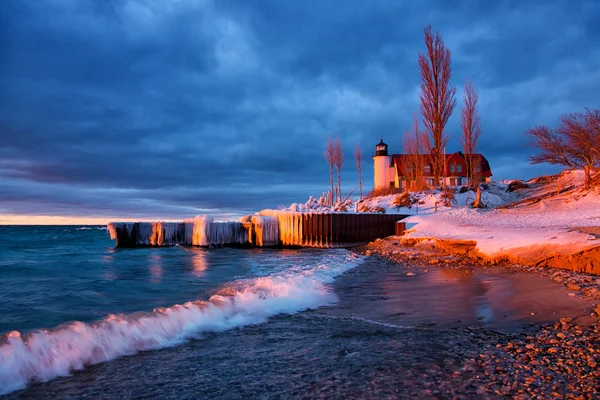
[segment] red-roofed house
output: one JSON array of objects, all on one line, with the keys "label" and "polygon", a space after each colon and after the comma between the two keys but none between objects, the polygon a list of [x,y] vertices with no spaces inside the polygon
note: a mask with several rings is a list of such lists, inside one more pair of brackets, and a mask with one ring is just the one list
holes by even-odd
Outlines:
[{"label": "red-roofed house", "polygon": [[[392,187],[406,189],[406,181],[405,176],[408,166],[408,154],[400,154],[388,155],[387,145],[382,140],[376,147],[376,153],[373,157],[374,161],[374,189],[380,189]],[[446,155],[444,177],[446,185],[451,186],[460,186],[470,184],[467,174],[467,162],[464,154],[460,151],[455,153]],[[475,169],[475,174],[480,177],[480,182],[489,182],[492,175],[492,173],[488,160],[481,154],[473,154]],[[434,181],[431,156],[428,154],[419,154],[418,156],[422,158],[419,163],[423,166],[423,178],[428,185],[433,185]]]}]

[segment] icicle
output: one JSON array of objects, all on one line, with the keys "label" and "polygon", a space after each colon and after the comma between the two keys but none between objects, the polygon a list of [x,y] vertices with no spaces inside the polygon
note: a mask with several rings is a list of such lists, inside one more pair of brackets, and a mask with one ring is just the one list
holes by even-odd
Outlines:
[{"label": "icicle", "polygon": [[134,230],[135,223],[131,222],[109,222],[107,225],[107,229],[110,235],[111,240],[117,239],[118,235],[118,230],[122,231],[121,232],[121,236],[128,238],[126,239],[131,239],[131,236]]},{"label": "icicle", "polygon": [[117,225],[121,226],[121,223],[109,222],[107,225],[107,230],[110,236],[111,241],[112,240],[116,240],[117,238]]},{"label": "icicle", "polygon": [[173,245],[177,244],[177,236],[179,223],[175,222],[175,223],[171,222],[167,223],[163,222],[161,223],[163,230],[163,241],[158,245]]},{"label": "icicle", "polygon": [[251,220],[253,224],[255,230],[256,236],[256,246],[274,246],[279,244],[280,240],[280,227],[279,220],[272,216],[253,216]]},{"label": "icicle", "polygon": [[192,219],[184,220],[185,226],[185,243],[183,244],[198,246],[206,246],[209,244],[208,239],[208,234],[209,224],[213,222],[213,218],[207,215],[199,215]]}]

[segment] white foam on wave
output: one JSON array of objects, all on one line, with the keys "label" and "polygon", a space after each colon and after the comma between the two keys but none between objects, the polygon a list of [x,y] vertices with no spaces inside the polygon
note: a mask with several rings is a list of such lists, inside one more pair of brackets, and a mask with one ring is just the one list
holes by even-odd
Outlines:
[{"label": "white foam on wave", "polygon": [[205,331],[218,332],[247,325],[263,323],[271,316],[279,314],[289,314],[330,304],[337,301],[337,296],[326,286],[339,275],[361,263],[363,258],[348,253],[337,261],[303,270],[294,270],[270,276],[235,282],[219,291],[206,301],[195,301],[143,313],[110,315],[99,321],[89,324],[77,321],[62,325],[50,330],[38,330],[25,335],[13,330],[0,340],[0,395],[24,388],[31,382],[44,382],[85,367],[142,351],[172,346]]}]

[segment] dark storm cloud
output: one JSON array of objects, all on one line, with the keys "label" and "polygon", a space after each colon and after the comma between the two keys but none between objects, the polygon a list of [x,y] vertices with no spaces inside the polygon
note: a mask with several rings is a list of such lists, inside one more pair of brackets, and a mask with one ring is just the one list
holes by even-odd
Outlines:
[{"label": "dark storm cloud", "polygon": [[230,1],[118,1],[0,1],[0,214],[119,216],[137,218],[181,218],[204,212],[232,215],[304,200],[311,194],[318,195],[328,188],[328,169],[323,159],[323,146],[329,134],[339,134],[344,142],[346,164],[342,173],[346,193],[356,186],[352,150],[357,142],[363,147],[366,187],[372,180],[371,152],[375,142],[384,137],[393,152],[401,152],[401,138],[418,107],[417,53],[423,50],[422,28],[429,23],[441,33],[453,53],[453,82],[458,88],[458,106],[446,129],[451,138],[448,151],[459,150],[459,117],[463,82],[471,76],[479,90],[483,130],[480,148],[487,156],[497,178],[527,177],[553,169],[529,166],[523,131],[536,124],[553,124],[561,113],[599,106],[597,96],[600,87],[599,6],[594,0],[576,2],[461,2],[335,1],[328,2]]}]

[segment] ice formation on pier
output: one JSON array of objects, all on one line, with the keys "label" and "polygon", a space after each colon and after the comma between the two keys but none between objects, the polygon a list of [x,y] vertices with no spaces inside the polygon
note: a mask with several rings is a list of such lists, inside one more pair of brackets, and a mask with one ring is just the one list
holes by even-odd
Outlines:
[{"label": "ice formation on pier", "polygon": [[277,246],[280,242],[280,235],[279,222],[277,218],[270,216],[251,216],[251,222],[254,229],[256,240],[255,245],[260,247],[265,246]]},{"label": "ice formation on pier", "polygon": [[209,246],[219,246],[231,244],[244,244],[248,243],[248,230],[241,222],[212,222],[208,224],[208,232],[207,241]]},{"label": "ice formation on pier", "polygon": [[303,213],[299,212],[282,211],[274,210],[261,210],[258,215],[265,217],[272,217],[278,220],[280,241],[284,245],[300,246],[304,244],[303,231]]},{"label": "ice formation on pier", "polygon": [[124,247],[173,245],[177,244],[199,246],[246,245],[259,246],[294,246],[327,248],[349,246],[367,242],[376,238],[394,234],[395,223],[403,216],[367,213],[317,212],[297,212],[285,210],[262,210],[256,215],[248,215],[235,222],[215,222],[211,216],[201,215],[180,223],[149,222],[127,223],[109,223],[108,228],[112,239],[117,239],[117,247]]},{"label": "ice formation on pier", "polygon": [[200,246],[216,246],[232,244],[248,244],[248,228],[239,222],[214,222],[212,217],[205,215],[199,215],[192,219],[187,219],[183,223],[171,222],[122,222],[124,223],[114,222],[109,223],[107,228],[111,239],[120,239],[120,246],[165,246],[178,244]]},{"label": "ice formation on pier", "polygon": [[131,222],[111,222],[106,226],[112,240],[118,239],[120,229],[121,235],[119,236],[129,239],[134,245],[152,245],[156,246],[167,245],[174,245],[177,241],[177,235],[179,223],[167,222],[141,222],[137,223]]},{"label": "ice formation on pier", "polygon": [[118,229],[124,229],[124,231],[128,236],[133,230],[133,226],[134,228],[135,223],[131,222],[132,223],[124,222],[109,222],[107,225],[107,230],[109,234],[111,240],[116,240],[118,237]]},{"label": "ice formation on pier", "polygon": [[208,234],[209,236],[209,224],[215,220],[213,218],[207,215],[199,215],[192,219],[188,219],[184,220],[185,230],[185,239],[183,244],[189,245],[204,246],[209,246]]}]

